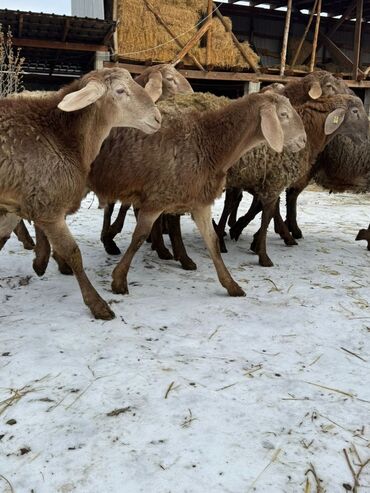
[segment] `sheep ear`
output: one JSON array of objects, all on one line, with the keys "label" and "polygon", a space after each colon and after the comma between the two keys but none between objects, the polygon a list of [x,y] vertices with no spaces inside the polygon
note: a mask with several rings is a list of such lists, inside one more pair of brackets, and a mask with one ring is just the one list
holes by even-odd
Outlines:
[{"label": "sheep ear", "polygon": [[148,81],[145,86],[145,90],[147,91],[151,98],[154,103],[161,97],[162,93],[162,76],[160,72],[152,72],[149,76]]},{"label": "sheep ear", "polygon": [[275,105],[269,105],[269,106],[261,108],[260,112],[261,120],[261,127],[262,133],[268,144],[275,152],[282,152],[284,143],[284,134],[279,120],[277,114]]},{"label": "sheep ear", "polygon": [[322,90],[319,82],[318,81],[314,81],[311,85],[310,88],[308,95],[313,99],[318,99],[322,94]]},{"label": "sheep ear", "polygon": [[325,124],[324,129],[325,135],[330,135],[334,133],[340,126],[343,122],[346,112],[346,110],[342,108],[337,108],[328,115],[325,121]]},{"label": "sheep ear", "polygon": [[106,87],[103,83],[95,81],[89,81],[86,86],[79,90],[68,94],[64,97],[62,101],[58,104],[58,108],[63,111],[70,112],[78,110],[84,108],[98,100],[106,91]]}]

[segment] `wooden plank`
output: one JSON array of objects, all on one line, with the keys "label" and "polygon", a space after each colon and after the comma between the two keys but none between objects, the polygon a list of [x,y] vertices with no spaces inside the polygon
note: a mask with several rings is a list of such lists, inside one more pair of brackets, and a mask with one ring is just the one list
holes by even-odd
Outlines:
[{"label": "wooden plank", "polygon": [[208,18],[207,20],[202,26],[195,34],[186,44],[177,55],[175,59],[171,62],[175,65],[179,63],[189,52],[198,42],[211,26],[212,19]]},{"label": "wooden plank", "polygon": [[291,68],[293,69],[295,64],[296,64],[298,57],[301,51],[302,47],[307,35],[311,25],[313,18],[315,10],[316,12],[318,0],[315,0],[315,2],[308,21],[307,25],[298,45],[296,52],[291,63]]},{"label": "wooden plank", "polygon": [[[177,39],[177,36],[167,24],[163,19],[154,9],[151,5],[148,0],[144,0],[144,2],[146,6],[155,17],[157,20],[170,35],[175,41],[180,48],[184,48],[184,44]],[[205,71],[204,67],[203,67],[195,56],[188,52],[188,56],[192,59],[194,63],[200,70]]]},{"label": "wooden plank", "polygon": [[354,52],[353,71],[352,75],[353,79],[358,80],[359,76],[360,51],[361,45],[361,32],[362,26],[363,4],[363,0],[357,0],[356,9],[356,21],[354,39]]},{"label": "wooden plank", "polygon": [[77,43],[57,41],[51,41],[36,39],[17,38],[13,38],[12,41],[13,45],[22,47],[39,48],[53,49],[73,51],[85,51],[89,52],[104,51],[108,51],[108,47],[103,45],[90,44],[82,43]]},{"label": "wooden plank", "polygon": [[18,37],[21,37],[23,32],[23,24],[24,18],[23,14],[21,14],[19,15],[18,24]]},{"label": "wooden plank", "polygon": [[313,72],[315,64],[316,58],[319,29],[321,16],[321,10],[322,0],[318,0],[316,12],[316,17],[315,30],[314,34],[312,51],[309,69],[310,72]]},{"label": "wooden plank", "polygon": [[289,33],[291,15],[292,7],[292,0],[288,0],[286,15],[282,46],[281,55],[280,71],[280,75],[283,76],[285,72],[286,58],[287,49]]},{"label": "wooden plank", "polygon": [[62,42],[66,42],[66,41],[70,27],[70,19],[66,19],[64,26],[64,28],[62,38]]},{"label": "wooden plank", "polygon": [[[249,72],[235,72],[201,71],[193,69],[179,69],[179,72],[183,74],[186,78],[204,80],[214,80],[238,82],[278,82],[285,83],[296,80],[299,80],[300,77],[296,76],[281,76],[277,74],[257,74]],[[122,67],[134,74],[141,74],[148,66],[129,63],[120,62],[122,63],[104,62],[104,67]],[[370,81],[365,81],[345,80],[345,81],[349,87],[366,88],[370,88]]]}]

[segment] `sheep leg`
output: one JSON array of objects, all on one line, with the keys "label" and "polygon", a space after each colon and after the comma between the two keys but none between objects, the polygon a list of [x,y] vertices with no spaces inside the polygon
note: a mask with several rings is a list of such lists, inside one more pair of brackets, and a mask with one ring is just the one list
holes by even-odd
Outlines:
[{"label": "sheep leg", "polygon": [[73,275],[73,271],[72,269],[64,259],[55,251],[54,250],[52,255],[58,266],[58,269],[61,274],[66,275]]},{"label": "sheep leg", "polygon": [[166,260],[171,260],[173,257],[170,251],[166,247],[164,243],[163,236],[163,230],[162,225],[163,217],[162,215],[154,222],[151,232],[151,239],[152,243],[151,248],[157,252],[159,258]]},{"label": "sheep leg", "polygon": [[50,258],[50,254],[51,250],[49,241],[44,233],[39,227],[35,225],[36,241],[35,247],[34,249],[35,253],[35,257],[33,261],[33,268],[35,272],[38,276],[42,276],[45,272]]},{"label": "sheep leg", "polygon": [[185,246],[183,242],[181,231],[180,221],[181,215],[167,215],[168,229],[169,234],[172,247],[174,255],[174,259],[180,261],[181,265],[184,270],[196,270],[197,266],[193,261],[188,255],[186,251]]},{"label": "sheep leg", "polygon": [[113,319],[115,315],[106,302],[99,295],[89,280],[84,270],[83,266],[81,253],[77,244],[69,230],[64,217],[63,217],[52,223],[39,221],[35,224],[44,231],[53,248],[71,267],[75,275],[80,287],[82,296],[85,303],[90,309],[95,318],[107,320]]},{"label": "sheep leg", "polygon": [[229,227],[231,227],[236,223],[237,219],[237,212],[241,201],[243,196],[243,191],[240,189],[236,189],[235,187],[234,191],[235,195],[234,196],[235,200],[233,209],[231,212],[227,223]]},{"label": "sheep leg", "polygon": [[355,241],[364,240],[368,242],[367,249],[370,250],[370,224],[368,228],[369,229],[361,229],[356,237]]},{"label": "sheep leg", "polygon": [[17,225],[21,221],[20,217],[13,213],[5,213],[0,215],[0,250],[1,250],[10,237],[11,233],[13,232]]},{"label": "sheep leg", "polygon": [[206,206],[192,210],[192,216],[205,242],[210,255],[213,261],[221,285],[227,289],[229,296],[245,296],[245,293],[242,289],[231,276],[222,259],[219,247],[218,237],[213,227],[212,223],[211,206]]},{"label": "sheep leg", "polygon": [[145,212],[140,208],[138,215],[136,226],[132,236],[131,242],[119,263],[113,271],[112,276],[113,279],[112,284],[112,291],[117,294],[128,294],[127,279],[127,275],[133,258],[136,253],[149,235],[153,225],[156,220],[163,211],[149,211]]},{"label": "sheep leg", "polygon": [[237,198],[239,194],[239,189],[234,188],[230,188],[226,190],[225,196],[224,207],[218,224],[216,224],[214,220],[212,220],[213,226],[218,236],[220,245],[220,249],[222,253],[227,253],[226,246],[224,240],[224,236],[226,235],[225,231],[227,220],[229,216],[233,211],[237,202]]},{"label": "sheep leg", "polygon": [[267,230],[270,222],[276,210],[276,199],[267,203],[263,203],[261,226],[257,233],[254,235],[254,239],[252,243],[251,248],[254,252],[258,254],[259,258],[259,264],[265,267],[269,267],[273,266],[273,263],[267,254],[266,248],[266,244]]},{"label": "sheep leg", "polygon": [[14,231],[19,241],[22,242],[23,246],[26,250],[33,250],[35,246],[35,244],[26,227],[23,220],[21,220],[15,228]]},{"label": "sheep leg", "polygon": [[297,199],[301,192],[303,191],[304,187],[300,188],[291,188],[287,189],[286,194],[287,215],[286,222],[287,226],[289,230],[292,234],[293,238],[298,239],[303,238],[302,232],[299,227],[297,223]]},{"label": "sheep leg", "polygon": [[256,196],[253,197],[252,203],[247,213],[243,216],[239,218],[236,222],[230,229],[230,237],[236,241],[238,240],[243,230],[255,217],[262,209],[262,204]]},{"label": "sheep leg", "polygon": [[105,207],[104,211],[104,215],[103,226],[101,234],[101,240],[107,253],[113,255],[118,255],[122,252],[120,250],[114,241],[115,236],[122,231],[123,226],[126,214],[130,206],[122,204],[120,207],[118,214],[114,222],[111,225],[111,219],[113,212],[115,204],[111,203]]},{"label": "sheep leg", "polygon": [[274,217],[274,229],[276,233],[280,235],[280,236],[284,241],[287,246],[291,246],[296,245],[298,244],[293,237],[290,232],[285,222],[284,222],[280,213],[280,197],[279,197],[277,202],[276,209]]}]

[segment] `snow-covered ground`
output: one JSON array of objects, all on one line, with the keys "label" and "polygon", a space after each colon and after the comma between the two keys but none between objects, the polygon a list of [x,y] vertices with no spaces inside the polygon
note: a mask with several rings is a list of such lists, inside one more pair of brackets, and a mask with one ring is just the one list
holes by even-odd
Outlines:
[{"label": "snow-covered ground", "polygon": [[[251,225],[238,243],[228,241],[225,262],[248,295],[244,298],[231,299],[216,280],[216,274],[198,232],[189,217],[183,218],[184,240],[199,269],[195,272],[184,272],[175,261],[160,261],[146,243],[137,255],[129,274],[130,296],[122,297],[110,293],[110,274],[118,258],[107,256],[98,239],[103,215],[87,197],[82,210],[68,221],[81,247],[88,276],[117,313],[117,318],[110,322],[94,321],[82,301],[75,279],[59,275],[53,261],[41,280],[32,272],[32,252],[25,251],[13,237],[0,255],[0,492],[29,493],[149,493],[346,492],[355,484],[344,451],[356,474],[362,464],[358,492],[370,491],[370,429],[370,255],[365,242],[354,242],[358,230],[369,223],[370,197],[307,192],[300,199],[299,216],[305,239],[296,247],[289,248],[270,230],[267,244],[274,268],[258,267],[257,257],[247,249],[258,223]],[[134,221],[132,214],[118,244],[125,249]],[[215,205],[215,217],[221,212],[222,200]]]}]

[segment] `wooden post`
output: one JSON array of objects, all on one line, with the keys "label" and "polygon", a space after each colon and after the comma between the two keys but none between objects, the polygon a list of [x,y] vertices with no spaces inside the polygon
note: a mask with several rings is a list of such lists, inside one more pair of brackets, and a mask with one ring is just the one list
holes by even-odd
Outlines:
[{"label": "wooden post", "polygon": [[298,46],[295,54],[292,60],[291,64],[291,68],[293,69],[297,61],[299,55],[301,51],[302,47],[307,35],[311,25],[313,18],[315,12],[317,8],[317,4],[318,0],[315,0],[315,2],[312,10],[306,27]]},{"label": "wooden post", "polygon": [[281,53],[281,57],[280,76],[284,76],[285,71],[286,59],[287,48],[290,24],[292,5],[292,0],[288,0],[286,16],[284,31],[282,49]]},{"label": "wooden post", "polygon": [[258,66],[253,59],[250,58],[241,45],[234,34],[229,28],[222,15],[219,11],[220,10],[215,10],[215,13],[225,28],[226,31],[229,32],[232,38],[234,43],[243,57],[247,62],[252,69],[258,74],[260,73]]},{"label": "wooden post", "polygon": [[358,72],[360,60],[361,36],[362,25],[363,7],[363,0],[357,0],[356,11],[356,20],[354,40],[354,49],[353,72],[353,79],[358,81]]},{"label": "wooden post", "polygon": [[176,57],[176,59],[172,62],[174,66],[175,65],[181,61],[184,56],[188,54],[188,53],[196,44],[200,39],[209,29],[211,25],[212,20],[211,19],[207,19],[207,20],[203,25],[196,33],[187,43]]},{"label": "wooden post", "polygon": [[311,58],[309,70],[309,72],[313,72],[315,64],[316,58],[317,45],[319,30],[321,15],[320,17],[321,11],[321,5],[322,1],[318,0],[317,8],[316,13],[317,14],[315,28]]},{"label": "wooden post", "polygon": [[[154,9],[151,5],[148,0],[144,0],[144,2],[147,7],[153,14],[157,20],[159,22],[175,41],[180,48],[184,48],[184,44],[177,39],[176,40],[177,36],[161,17]],[[188,53],[188,56],[192,59],[194,63],[200,70],[205,71],[205,69],[200,63],[197,58],[190,53]]]},{"label": "wooden post", "polygon": [[[207,30],[206,47],[206,62],[207,68],[209,67],[211,58],[212,44],[212,37],[211,32],[212,34],[212,30],[211,28]],[[207,13],[208,19],[212,19],[213,2],[212,0],[208,0],[207,9]]]}]

